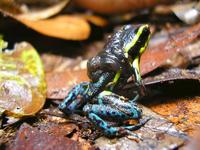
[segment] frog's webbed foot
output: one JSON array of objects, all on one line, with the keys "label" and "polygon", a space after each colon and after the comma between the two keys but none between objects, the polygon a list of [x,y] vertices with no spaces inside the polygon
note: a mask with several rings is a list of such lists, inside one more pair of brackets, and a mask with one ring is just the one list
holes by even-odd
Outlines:
[{"label": "frog's webbed foot", "polygon": [[135,103],[139,98],[145,95],[146,88],[145,87],[142,81],[139,82],[136,82],[134,83],[137,88],[137,89],[138,90],[134,91],[135,95],[135,97],[129,101]]},{"label": "frog's webbed foot", "polygon": [[91,83],[87,82],[83,82],[77,85],[69,92],[67,96],[62,103],[59,104],[58,108],[63,112],[66,114],[71,114],[76,112],[80,112],[80,110],[79,110],[83,105],[87,103],[85,96],[86,98],[86,94],[85,92],[88,87],[88,85]]},{"label": "frog's webbed foot", "polygon": [[124,126],[120,127],[122,128],[122,133],[126,134],[124,135],[128,135],[132,136],[137,139],[143,140],[140,136],[130,131],[138,130],[139,129],[147,123],[151,118],[152,117],[146,117],[141,119],[140,119],[138,124],[134,125]]}]

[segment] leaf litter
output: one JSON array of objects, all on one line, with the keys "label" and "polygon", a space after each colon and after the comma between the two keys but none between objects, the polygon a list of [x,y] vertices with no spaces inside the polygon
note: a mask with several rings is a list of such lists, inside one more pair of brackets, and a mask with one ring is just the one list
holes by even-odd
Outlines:
[{"label": "leaf litter", "polygon": [[[42,111],[35,117],[40,119],[30,126],[26,124],[21,125],[13,141],[8,145],[11,147],[15,146],[19,149],[26,145],[31,149],[35,146],[42,145],[42,148],[57,147],[59,146],[55,143],[60,143],[59,148],[63,149],[65,148],[88,149],[95,148],[90,146],[90,137],[93,145],[102,149],[126,149],[130,148],[141,149],[177,149],[183,146],[190,137],[187,135],[192,135],[195,128],[199,126],[199,104],[198,106],[199,100],[198,96],[194,98],[191,97],[183,98],[172,97],[159,96],[145,97],[146,98],[140,102],[145,116],[151,116],[152,118],[146,125],[139,130],[135,132],[143,137],[143,141],[138,141],[129,136],[121,138],[109,139],[102,137],[95,136],[97,130],[92,127],[85,117],[77,116],[71,118],[58,113],[59,112],[51,113],[53,112],[48,105],[52,105],[55,110],[59,99],[63,99],[67,93],[69,89],[79,82],[88,80],[86,71],[85,62],[65,57],[62,61],[57,61],[62,57],[56,57],[53,61],[50,57],[49,61],[44,62],[45,67],[47,84],[47,98],[51,99],[46,102],[45,109],[51,112],[44,112]],[[198,60],[199,56],[198,40],[199,34],[199,24],[189,27],[189,28],[182,33],[176,34],[165,42],[153,47],[149,47],[150,51],[156,51],[156,53],[147,52],[146,57],[151,55],[153,57],[147,61],[142,61],[141,65],[153,62],[158,55],[160,56],[160,60],[158,60],[158,64],[145,67],[143,71],[143,77],[146,88],[151,90],[153,86],[161,89],[160,86],[167,87],[168,85],[172,85],[174,92],[179,91],[185,94],[183,91],[176,87],[176,84],[180,81],[181,85],[187,80],[188,81],[187,89],[193,80],[199,87],[199,72],[197,68],[199,64]],[[131,84],[127,86],[127,92],[134,89]],[[173,64],[176,62],[177,58],[180,58],[180,63]],[[168,50],[163,52],[163,48]],[[186,65],[182,65],[184,60]],[[176,69],[167,69],[174,67]],[[192,51],[195,47],[196,51]],[[44,118],[40,118],[42,114]],[[74,147],[70,147],[72,143]],[[163,92],[168,92],[168,90]]]}]

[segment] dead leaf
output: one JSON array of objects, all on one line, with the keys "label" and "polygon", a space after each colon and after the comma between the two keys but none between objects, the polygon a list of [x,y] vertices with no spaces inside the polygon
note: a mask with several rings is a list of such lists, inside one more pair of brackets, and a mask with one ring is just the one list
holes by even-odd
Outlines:
[{"label": "dead leaf", "polygon": [[[17,14],[13,14],[7,11],[5,11],[0,5],[0,12],[4,13],[3,14],[8,16],[18,21],[36,31],[42,34],[52,37],[59,38],[67,40],[84,40],[88,38],[90,34],[90,26],[88,22],[86,20],[79,17],[77,17],[69,15],[58,16],[53,18],[42,20],[32,21],[34,20],[48,17],[49,14],[41,13],[43,14],[32,14],[31,19],[30,19],[28,14],[24,16]],[[63,1],[62,5],[63,7],[65,3],[66,4],[67,1]],[[41,15],[42,16],[37,16],[37,15]]]},{"label": "dead leaf", "polygon": [[147,49],[141,57],[141,61],[140,66],[142,75],[144,75],[154,70],[159,67],[161,67],[166,64],[168,63],[166,62],[170,59],[175,55],[184,49],[183,47],[187,46],[199,37],[200,33],[200,23],[198,24],[193,26],[189,28],[183,32],[173,36],[167,41],[164,43],[159,44],[158,46],[152,47]]},{"label": "dead leaf", "polygon": [[164,0],[160,1],[152,0],[145,0],[141,1],[135,0],[129,0],[125,2],[120,0],[100,0],[102,1],[94,0],[75,0],[75,3],[80,6],[84,8],[92,10],[99,13],[106,14],[113,14],[127,12],[133,10],[145,8],[149,8],[154,6],[158,4],[165,3],[173,2],[174,1]]},{"label": "dead leaf", "polygon": [[200,71],[195,70],[179,69],[170,69],[166,71],[165,71],[158,75],[153,76],[149,76],[143,79],[143,81],[145,85],[146,86],[156,84],[158,83],[171,82],[171,83],[176,81],[177,80],[194,80],[199,81],[200,77]]},{"label": "dead leaf", "polygon": [[17,14],[22,13],[22,12],[19,5],[18,5],[13,1],[15,0],[1,0],[0,3],[0,11],[2,11],[9,12],[13,14]]},{"label": "dead leaf", "polygon": [[45,131],[41,131],[36,128],[31,127],[30,125],[24,124],[20,126],[20,128],[14,141],[13,144],[9,145],[9,149],[21,150],[22,149],[34,150],[35,149],[39,150],[62,149],[67,149],[71,150],[72,149],[79,150],[90,149],[88,148],[92,147],[87,144],[82,144],[76,141],[70,139],[64,136],[61,136],[50,134],[49,133]]},{"label": "dead leaf", "polygon": [[25,12],[21,14],[16,15],[17,18],[30,20],[34,21],[48,18],[58,13],[68,4],[70,0],[63,0],[55,4],[54,5],[44,9],[44,8],[41,10],[35,9],[37,10],[31,10],[27,8],[26,9],[27,12]]},{"label": "dead leaf", "polygon": [[[69,2],[71,0],[59,0],[54,2],[52,1],[46,2],[48,1],[37,1],[33,2],[27,1],[9,0],[1,0],[0,3],[0,9],[2,12],[11,16],[19,17],[19,18],[31,20],[36,20],[45,19],[50,17],[56,14],[62,10]],[[35,5],[32,4],[35,3]]]},{"label": "dead leaf", "polygon": [[80,63],[84,60],[80,57],[78,57],[74,59],[74,58],[67,57],[59,55],[51,54],[42,54],[41,56],[42,62],[43,60],[45,72],[49,73],[58,72],[62,72],[68,69],[73,69],[75,67],[80,65]]},{"label": "dead leaf", "polygon": [[44,80],[44,72],[43,68],[42,63],[38,54],[34,48],[30,44],[24,42],[15,45],[14,51],[7,52],[0,54],[0,73],[1,71],[0,78],[0,91],[1,89],[0,96],[1,98],[0,103],[0,108],[3,109],[6,114],[13,117],[20,117],[33,115],[39,111],[43,106],[45,102],[46,98],[46,84]]},{"label": "dead leaf", "polygon": [[84,81],[88,81],[89,79],[87,75],[87,71],[85,70],[76,70],[78,71],[69,70],[69,69],[64,72],[47,73],[46,75],[47,87],[47,97],[51,99],[64,99],[67,95],[70,89],[79,83]]},{"label": "dead leaf", "polygon": [[150,101],[152,102],[150,103],[145,102],[145,106],[149,107],[151,109],[158,114],[165,117],[165,118],[169,120],[175,124],[177,129],[182,131],[190,135],[193,135],[195,130],[199,128],[200,126],[200,121],[199,123],[200,117],[200,99],[199,97],[193,98],[180,98],[176,99],[168,98],[161,98],[160,96],[158,100],[158,98]]},{"label": "dead leaf", "polygon": [[58,136],[62,137],[61,136],[65,137],[71,133],[75,130],[78,130],[78,128],[75,124],[71,123],[58,123],[54,121],[55,122],[47,121],[49,122],[43,121],[45,122],[39,122],[37,125],[37,127],[40,131],[45,132],[52,135]]},{"label": "dead leaf", "polygon": [[94,15],[80,14],[76,14],[78,15],[74,15],[82,18],[83,18],[88,21],[97,26],[103,27],[107,25],[108,25],[108,21],[105,19],[99,16]]},{"label": "dead leaf", "polygon": [[76,17],[68,15],[62,15],[64,16],[60,16],[49,19],[36,21],[32,21],[24,19],[18,18],[17,19],[17,20],[36,31],[45,35],[49,36],[63,39],[68,40],[84,40],[88,38],[90,34],[90,27],[86,20]]}]

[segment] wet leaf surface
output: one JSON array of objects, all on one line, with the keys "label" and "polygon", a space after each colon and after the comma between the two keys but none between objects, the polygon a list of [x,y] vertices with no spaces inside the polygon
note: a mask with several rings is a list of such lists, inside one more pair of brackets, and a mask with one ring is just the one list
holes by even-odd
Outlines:
[{"label": "wet leaf surface", "polygon": [[44,72],[43,68],[42,63],[38,54],[34,48],[29,44],[24,42],[19,44],[15,45],[15,48],[13,52],[7,52],[0,54],[0,73],[1,71],[0,80],[0,91],[1,89],[0,96],[1,100],[0,101],[0,106],[3,111],[8,115],[15,117],[19,117],[33,115],[39,111],[43,106],[45,102],[46,96],[46,84],[44,80]]}]

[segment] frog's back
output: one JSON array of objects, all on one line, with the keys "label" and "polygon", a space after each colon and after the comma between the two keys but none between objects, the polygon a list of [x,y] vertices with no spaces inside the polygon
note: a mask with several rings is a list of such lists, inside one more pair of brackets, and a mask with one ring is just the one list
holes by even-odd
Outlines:
[{"label": "frog's back", "polygon": [[110,69],[116,72],[120,69],[125,72],[126,72],[127,75],[130,65],[127,58],[125,57],[124,50],[124,27],[114,33],[113,35],[108,41],[104,48],[104,49],[99,55],[102,59],[102,63],[105,63],[105,65],[110,64],[110,62],[112,62],[111,66],[109,65],[107,66],[111,67]]},{"label": "frog's back", "polygon": [[[112,37],[109,38],[103,50],[96,56],[92,58],[88,61],[88,74],[90,78],[94,77],[93,73],[98,71],[99,72],[111,72],[115,73],[119,71],[121,68],[122,72],[122,76],[128,76],[132,73],[129,73],[131,69],[129,68],[131,67],[128,61],[129,60],[125,57],[124,50],[124,39],[124,28],[121,28],[121,29],[115,32]],[[95,75],[96,76],[97,76],[96,72]],[[100,73],[97,74],[100,75]]]}]

